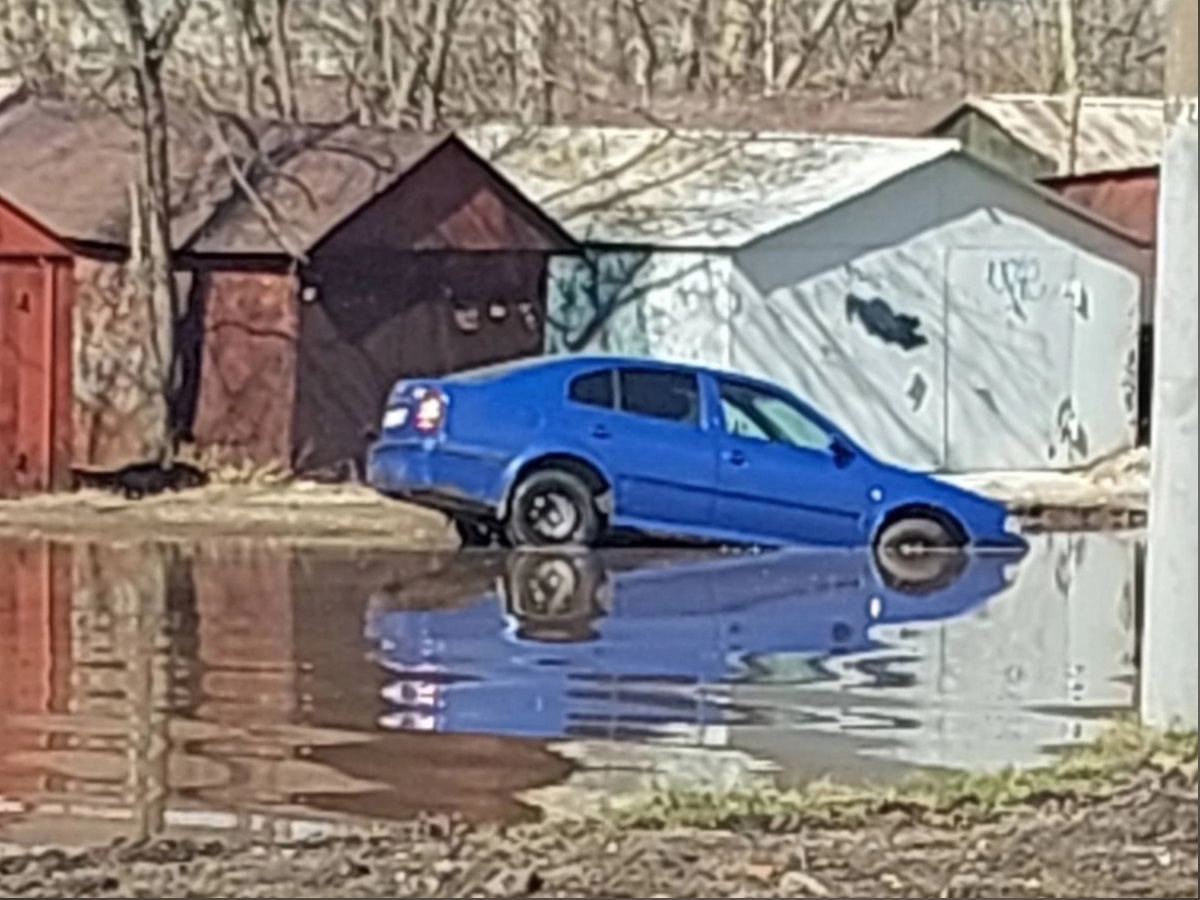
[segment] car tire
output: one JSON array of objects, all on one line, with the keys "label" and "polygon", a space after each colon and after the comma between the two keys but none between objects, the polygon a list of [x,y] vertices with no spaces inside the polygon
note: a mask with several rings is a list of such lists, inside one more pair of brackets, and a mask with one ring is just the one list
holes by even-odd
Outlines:
[{"label": "car tire", "polygon": [[492,547],[496,542],[497,537],[495,529],[485,522],[475,519],[456,516],[453,520],[455,529],[463,549],[484,549]]},{"label": "car tire", "polygon": [[593,493],[580,478],[569,472],[558,469],[544,469],[532,473],[521,480],[513,492],[505,525],[506,536],[514,547],[594,546],[602,533],[602,522]]},{"label": "car tire", "polygon": [[951,586],[962,573],[967,562],[960,534],[950,525],[934,517],[913,515],[892,521],[881,530],[875,545],[876,562],[883,581],[891,589],[910,594],[930,593]]},{"label": "car tire", "polygon": [[595,639],[596,622],[611,612],[611,584],[598,558],[590,553],[539,550],[514,553],[510,556],[506,574],[504,595],[507,613],[518,621],[518,634],[523,638],[552,643],[575,643]]}]

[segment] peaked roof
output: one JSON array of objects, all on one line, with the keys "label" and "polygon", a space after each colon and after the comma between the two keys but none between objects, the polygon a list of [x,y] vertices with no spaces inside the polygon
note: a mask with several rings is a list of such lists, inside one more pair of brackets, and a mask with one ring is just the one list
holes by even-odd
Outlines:
[{"label": "peaked roof", "polygon": [[956,140],[849,137],[779,132],[740,132],[633,128],[487,125],[461,131],[462,138],[579,240],[614,245],[652,245],[675,248],[732,248],[829,210],[906,172],[960,149]]},{"label": "peaked roof", "polygon": [[[272,162],[250,177],[258,202],[247,202],[244,191],[232,192],[230,201],[220,205],[189,241],[187,249],[201,253],[237,253],[267,255],[279,252],[280,246],[296,257],[314,246],[339,224],[398,181],[421,160],[450,138],[446,136],[344,126],[330,129],[293,129],[287,141],[279,141],[270,154]],[[267,204],[268,214],[259,204]]]},{"label": "peaked roof", "polygon": [[[437,148],[457,137],[335,124],[303,125],[223,119],[182,108],[172,110],[170,144],[172,171],[172,225],[174,245],[198,253],[301,257],[347,218],[391,186]],[[75,105],[30,100],[0,112],[0,194],[63,238],[89,244],[127,246],[130,237],[132,190],[139,170],[138,134],[131,121],[113,112]],[[547,227],[557,233],[557,226],[547,218]]]},{"label": "peaked roof", "polygon": [[970,109],[988,118],[1014,138],[1057,165],[1059,174],[1091,174],[1149,167],[1159,165],[1165,132],[1164,101],[1156,98],[1084,96],[1080,105],[1076,165],[1073,173],[1066,171],[1072,113],[1070,100],[1061,95],[1031,94],[972,96],[942,124]]}]

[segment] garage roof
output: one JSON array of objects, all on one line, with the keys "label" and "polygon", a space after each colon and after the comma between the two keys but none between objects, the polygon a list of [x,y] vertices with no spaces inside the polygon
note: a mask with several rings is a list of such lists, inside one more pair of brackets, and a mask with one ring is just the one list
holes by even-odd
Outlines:
[{"label": "garage roof", "polygon": [[534,127],[487,125],[461,131],[462,138],[579,240],[612,245],[650,245],[668,248],[734,248],[843,204],[906,172],[957,151],[960,143],[951,139],[852,137],[795,133],[558,126]]}]

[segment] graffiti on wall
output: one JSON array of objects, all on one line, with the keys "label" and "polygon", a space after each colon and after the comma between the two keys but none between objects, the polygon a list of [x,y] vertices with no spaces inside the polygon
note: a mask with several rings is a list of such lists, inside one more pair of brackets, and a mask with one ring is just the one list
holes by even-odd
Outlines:
[{"label": "graffiti on wall", "polygon": [[980,215],[978,224],[953,223],[954,234],[924,234],[902,245],[844,253],[830,266],[831,251],[798,241],[742,254],[664,252],[647,255],[597,251],[585,271],[561,263],[551,284],[550,352],[604,351],[699,362],[766,378],[805,396],[881,458],[920,469],[965,471],[1075,467],[1129,447],[1134,438],[1129,410],[1136,393],[1136,328],[1140,281],[1128,269],[1017,225],[997,237],[993,219]]},{"label": "graffiti on wall", "polygon": [[1048,291],[1048,286],[1044,278],[1040,259],[1034,253],[999,257],[987,262],[986,278],[989,288],[1007,301],[1012,312],[1023,321],[1029,319],[1025,308],[1030,304],[1044,300]]},{"label": "graffiti on wall", "polygon": [[921,322],[918,316],[898,312],[884,299],[877,296],[868,301],[850,292],[846,298],[846,314],[849,321],[857,320],[868,333],[891,345],[897,346],[906,351],[911,351],[929,344],[929,338],[921,332]]}]

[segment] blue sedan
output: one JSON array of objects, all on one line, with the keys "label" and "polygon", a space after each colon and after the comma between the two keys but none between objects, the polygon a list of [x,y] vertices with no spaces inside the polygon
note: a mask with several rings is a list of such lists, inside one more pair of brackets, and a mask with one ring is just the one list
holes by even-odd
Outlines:
[{"label": "blue sedan", "polygon": [[1024,547],[1001,503],[878,460],[815,409],[779,386],[740,375],[691,366],[617,357],[554,357],[510,363],[436,379],[400,381],[389,396],[379,438],[370,450],[368,481],[383,494],[439,509],[453,517],[467,544],[489,543],[496,538],[515,546],[596,545],[613,531],[630,531],[693,540],[766,546],[806,544],[898,550],[965,547]]}]

